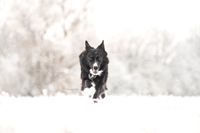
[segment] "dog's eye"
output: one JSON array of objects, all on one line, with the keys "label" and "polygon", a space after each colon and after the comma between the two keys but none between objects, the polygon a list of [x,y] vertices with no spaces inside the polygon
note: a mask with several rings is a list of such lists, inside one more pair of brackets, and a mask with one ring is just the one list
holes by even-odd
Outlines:
[{"label": "dog's eye", "polygon": [[89,61],[93,61],[95,59],[93,57],[89,57]]},{"label": "dog's eye", "polygon": [[96,60],[99,60],[99,56],[98,57],[97,55]]},{"label": "dog's eye", "polygon": [[100,61],[101,59],[98,55],[96,58],[97,61]]}]

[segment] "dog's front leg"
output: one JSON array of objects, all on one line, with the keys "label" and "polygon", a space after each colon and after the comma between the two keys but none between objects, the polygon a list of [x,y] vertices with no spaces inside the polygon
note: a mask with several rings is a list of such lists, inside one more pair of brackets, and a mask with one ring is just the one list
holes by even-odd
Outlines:
[{"label": "dog's front leg", "polygon": [[97,89],[93,96],[93,99],[97,99],[98,98],[100,93],[99,89]]},{"label": "dog's front leg", "polygon": [[101,99],[105,98],[106,94],[105,93],[106,88],[104,87],[106,87],[104,83],[103,85],[99,86],[97,86],[96,91],[94,94],[93,99]]},{"label": "dog's front leg", "polygon": [[90,98],[92,98],[96,90],[95,89],[95,84],[89,80],[83,80],[82,82],[82,86],[81,91],[82,95],[86,96]]}]

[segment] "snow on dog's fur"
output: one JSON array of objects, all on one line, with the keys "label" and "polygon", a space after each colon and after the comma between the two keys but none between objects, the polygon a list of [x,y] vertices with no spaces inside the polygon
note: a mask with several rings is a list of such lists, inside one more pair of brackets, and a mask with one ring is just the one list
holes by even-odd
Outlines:
[{"label": "snow on dog's fur", "polygon": [[91,47],[89,43],[86,40],[85,42],[85,50],[80,54],[79,59],[80,59],[81,73],[82,84],[81,88],[82,94],[87,95],[95,100],[106,97],[105,96],[105,91],[107,90],[106,81],[107,83],[108,71],[108,65],[109,61],[107,56],[107,52],[105,50],[104,45],[104,41],[96,48]]}]

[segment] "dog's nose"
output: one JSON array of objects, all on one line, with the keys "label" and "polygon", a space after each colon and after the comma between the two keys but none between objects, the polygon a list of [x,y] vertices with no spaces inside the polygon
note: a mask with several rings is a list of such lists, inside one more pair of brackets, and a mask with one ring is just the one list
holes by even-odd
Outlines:
[{"label": "dog's nose", "polygon": [[94,66],[93,69],[96,70],[99,68],[96,66]]}]

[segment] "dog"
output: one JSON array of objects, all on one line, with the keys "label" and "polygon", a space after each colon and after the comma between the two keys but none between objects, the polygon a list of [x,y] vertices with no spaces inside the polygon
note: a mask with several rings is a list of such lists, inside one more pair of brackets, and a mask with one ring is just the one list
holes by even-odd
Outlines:
[{"label": "dog", "polygon": [[104,42],[103,40],[100,45],[97,48],[91,47],[87,40],[85,42],[85,49],[79,56],[80,65],[81,69],[81,78],[82,82],[81,87],[81,93],[84,95],[86,95],[91,98],[95,101],[99,99],[102,99],[106,97],[105,91],[108,90],[106,84],[108,76],[108,68],[109,60],[107,56],[107,52],[105,51]]}]

